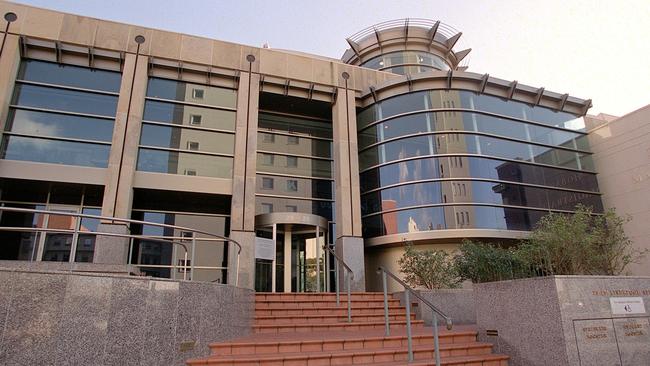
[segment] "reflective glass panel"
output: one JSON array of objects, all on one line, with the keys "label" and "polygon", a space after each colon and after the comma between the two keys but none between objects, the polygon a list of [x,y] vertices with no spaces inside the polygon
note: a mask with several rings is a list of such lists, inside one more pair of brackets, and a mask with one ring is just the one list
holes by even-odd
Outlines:
[{"label": "reflective glass panel", "polygon": [[114,116],[116,111],[117,101],[117,96],[96,94],[92,93],[39,86],[22,84],[16,84],[12,103],[16,105],[47,109],[106,116]]},{"label": "reflective glass panel", "polygon": [[198,154],[140,148],[138,157],[137,170],[142,171],[185,175],[214,177],[232,179],[233,158]]},{"label": "reflective glass panel", "polygon": [[[321,178],[332,178],[332,162],[328,160],[313,159],[298,157],[297,160],[297,166],[291,166],[291,161],[295,161],[295,157],[291,157],[283,155],[274,155],[257,153],[257,168],[258,172],[274,173],[279,174],[305,176]],[[268,156],[273,156],[273,159],[269,159]]]},{"label": "reflective glass panel", "polygon": [[[234,154],[234,135],[230,134],[185,128],[179,128],[143,123],[140,144],[143,145],[188,150],[194,150],[217,153],[230,154]],[[198,143],[198,148],[194,149],[197,145],[192,143]]]},{"label": "reflective glass panel", "polygon": [[324,121],[306,118],[302,118],[295,116],[287,116],[260,112],[259,117],[258,126],[260,130],[280,131],[292,133],[299,135],[303,135],[332,139],[332,123],[328,121]]},{"label": "reflective glass panel", "polygon": [[108,164],[108,158],[110,150],[110,145],[64,141],[36,138],[16,136],[5,136],[3,140],[2,158],[12,160],[32,161],[48,163],[75,165],[94,167],[106,168]]},{"label": "reflective glass panel", "polygon": [[181,81],[157,78],[150,78],[148,82],[147,96],[157,98],[204,104],[223,107],[236,108],[236,90],[190,83]]},{"label": "reflective glass panel", "polygon": [[[146,100],[143,120],[169,123],[171,124],[201,126],[199,127],[227,130],[234,131],[235,127],[235,119],[236,115],[234,111],[220,110],[166,102]],[[200,124],[196,124],[197,118],[192,116],[200,116]]]},{"label": "reflective glass panel", "polygon": [[[298,199],[256,196],[256,212],[260,213],[269,212],[267,207],[271,207],[274,209],[270,212],[297,212],[313,214],[321,216],[331,221],[334,217],[333,206],[333,202],[329,201],[317,201]],[[292,207],[289,210],[288,207]]]},{"label": "reflective glass panel", "polygon": [[112,138],[114,121],[111,119],[105,119],[79,116],[15,109],[11,109],[7,125],[7,130],[12,132],[35,135],[57,137],[74,138],[78,139],[111,142]]},{"label": "reflective glass panel", "polygon": [[[270,151],[275,152],[300,155],[330,158],[332,157],[331,150],[332,142],[324,140],[306,138],[302,138],[297,136],[277,135],[259,132],[258,135],[258,150]],[[274,138],[269,138],[271,136]]]},{"label": "reflective glass panel", "polygon": [[20,80],[24,80],[89,89],[119,93],[121,81],[121,73],[117,72],[97,69],[32,60],[24,59],[21,63],[17,78]]},{"label": "reflective glass panel", "polygon": [[[257,188],[255,192],[272,195],[279,195],[312,198],[333,199],[333,182],[329,180],[325,180],[298,178],[281,176],[274,176],[258,174],[256,179],[257,183]],[[295,181],[297,191],[287,190],[288,184],[292,184],[287,181]]]}]

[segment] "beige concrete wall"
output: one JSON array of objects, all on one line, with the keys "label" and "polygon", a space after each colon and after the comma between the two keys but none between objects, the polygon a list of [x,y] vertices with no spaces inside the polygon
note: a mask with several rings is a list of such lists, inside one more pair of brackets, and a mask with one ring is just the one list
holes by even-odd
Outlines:
[{"label": "beige concrete wall", "polygon": [[[592,150],[600,188],[605,208],[615,208],[619,215],[629,215],[633,218],[625,227],[626,234],[633,240],[635,246],[640,249],[650,249],[650,186],[650,105],[589,131],[589,140]],[[634,275],[650,275],[650,255],[640,263],[629,266],[628,271]]]}]

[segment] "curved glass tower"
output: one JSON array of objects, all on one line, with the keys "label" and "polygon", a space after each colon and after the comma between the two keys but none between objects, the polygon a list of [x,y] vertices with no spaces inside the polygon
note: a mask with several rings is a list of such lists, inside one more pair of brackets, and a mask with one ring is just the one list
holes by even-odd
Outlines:
[{"label": "curved glass tower", "polygon": [[366,250],[366,269],[371,270],[381,265],[395,268],[405,242],[441,249],[453,250],[465,237],[491,241],[504,241],[523,238],[547,212],[573,212],[577,204],[589,206],[599,213],[603,208],[582,118],[590,103],[548,91],[465,71],[467,67],[460,64],[470,50],[454,51],[461,33],[439,22],[424,20],[398,20],[379,24],[355,34],[347,40],[350,46],[342,58],[348,63],[400,75],[386,77],[386,81],[366,90],[357,106],[357,129],[361,200],[362,229]]}]

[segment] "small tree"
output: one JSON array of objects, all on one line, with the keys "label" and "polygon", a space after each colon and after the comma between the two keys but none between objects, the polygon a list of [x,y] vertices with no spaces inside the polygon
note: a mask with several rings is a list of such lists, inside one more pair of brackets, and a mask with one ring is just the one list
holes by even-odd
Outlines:
[{"label": "small tree", "polygon": [[578,205],[574,214],[550,213],[542,218],[527,240],[520,247],[521,256],[528,262],[542,269],[548,274],[563,275],[573,275],[577,274],[592,275],[621,275],[629,263],[635,263],[647,254],[647,250],[641,251],[633,247],[633,243],[624,232],[623,226],[631,218],[618,216],[612,208],[601,215],[594,215],[591,208]]},{"label": "small tree", "polygon": [[454,288],[459,288],[462,281],[459,277],[455,266],[450,256],[447,252],[439,250],[415,250],[411,244],[407,244],[405,248],[405,252],[398,262],[401,271],[405,276],[405,282],[414,287],[423,287],[429,289]]}]

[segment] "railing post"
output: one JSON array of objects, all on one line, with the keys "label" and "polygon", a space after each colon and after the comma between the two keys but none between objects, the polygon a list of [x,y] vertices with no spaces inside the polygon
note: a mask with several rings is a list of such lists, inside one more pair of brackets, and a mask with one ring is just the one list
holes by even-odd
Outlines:
[{"label": "railing post", "polygon": [[407,332],[408,354],[408,358],[409,362],[413,362],[412,341],[411,327],[410,306],[411,306],[410,301],[410,295],[409,297],[410,291],[406,288],[404,288],[406,307],[406,322]]},{"label": "railing post", "polygon": [[337,307],[340,306],[340,294],[339,275],[339,265],[338,260],[335,260],[335,279],[336,295],[336,299]]},{"label": "railing post", "polygon": [[187,250],[185,250],[184,257],[184,261],[183,276],[183,280],[186,280],[187,274],[187,263],[188,255]]},{"label": "railing post", "polygon": [[385,327],[385,334],[386,336],[390,336],[390,329],[388,311],[388,304],[387,283],[386,272],[382,270],[381,269],[382,275],[383,290],[384,298],[384,305]]},{"label": "railing post", "polygon": [[240,258],[240,251],[237,247],[237,256],[236,263],[235,280],[235,285],[237,288],[238,284],[239,275],[238,277],[239,270]]},{"label": "railing post", "polygon": [[193,281],[195,277],[194,274],[195,259],[196,251],[196,233],[192,232],[192,249],[190,269],[190,281]]},{"label": "railing post", "polygon": [[436,312],[432,309],[433,333],[434,338],[435,360],[435,364],[436,366],[440,366],[439,338],[438,329],[438,324]]},{"label": "railing post", "polygon": [[348,318],[348,322],[351,323],[351,280],[352,272],[348,272],[346,279],[347,287],[347,300]]},{"label": "railing post", "polygon": [[320,268],[321,268],[320,264],[321,256],[320,251],[319,234],[320,236],[319,228],[320,227],[316,226],[316,284],[317,290],[316,292],[320,293],[321,291],[321,284],[320,275],[321,277]]}]

